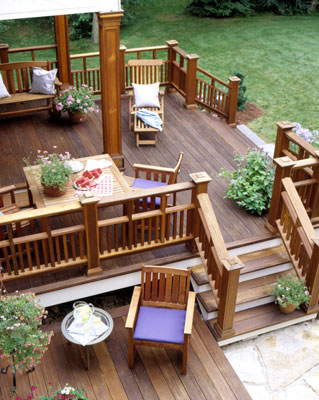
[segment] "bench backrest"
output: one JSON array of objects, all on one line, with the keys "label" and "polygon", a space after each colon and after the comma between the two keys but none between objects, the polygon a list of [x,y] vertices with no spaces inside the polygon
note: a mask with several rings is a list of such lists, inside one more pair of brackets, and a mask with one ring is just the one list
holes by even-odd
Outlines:
[{"label": "bench backrest", "polygon": [[47,70],[51,70],[51,61],[26,61],[24,62],[12,62],[0,64],[0,72],[2,72],[3,81],[9,93],[12,94],[18,93],[27,92],[31,89],[32,79],[32,67],[40,67]]}]

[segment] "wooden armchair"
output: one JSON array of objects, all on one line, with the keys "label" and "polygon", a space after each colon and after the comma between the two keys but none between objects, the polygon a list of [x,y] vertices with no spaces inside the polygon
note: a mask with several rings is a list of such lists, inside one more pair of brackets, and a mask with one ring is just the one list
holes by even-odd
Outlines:
[{"label": "wooden armchair", "polygon": [[[137,117],[137,112],[142,109],[150,111],[158,115],[162,121],[162,130],[164,127],[164,91],[159,91],[159,107],[149,106],[147,105],[140,107],[135,106],[134,92],[129,92],[129,129],[130,131],[134,130],[136,137],[136,146],[143,145],[157,145],[157,134],[159,130],[144,123],[141,119]],[[161,70],[163,66],[163,60],[129,60],[128,64],[131,84],[147,85],[156,83],[161,81]],[[147,134],[154,134],[154,139],[140,139],[140,133]]]},{"label": "wooden armchair", "polygon": [[[175,168],[170,168],[157,166],[153,166],[135,163],[133,166],[135,171],[135,179],[132,178],[131,182],[129,182],[130,186],[135,189],[148,189],[156,187],[164,186],[177,183],[177,179],[184,153],[180,152]],[[160,199],[158,196],[155,200],[155,205],[158,206],[160,205]],[[177,202],[174,196],[174,204]]]},{"label": "wooden armchair", "polygon": [[[4,187],[0,188],[0,215],[12,214],[20,211],[21,209],[19,205],[17,204],[15,192],[18,190],[22,190],[27,188],[26,184],[17,184],[15,185],[11,185]],[[23,221],[12,226],[13,230],[18,236],[22,236],[22,229],[27,226],[29,226],[29,223]],[[7,230],[5,226],[0,226],[0,240],[2,240],[6,237]],[[30,198],[28,198],[28,205],[30,205]]]},{"label": "wooden armchair", "polygon": [[190,285],[190,270],[185,270],[172,268],[147,266],[143,266],[141,274],[141,287],[135,287],[132,298],[125,326],[128,330],[129,358],[129,364],[130,368],[134,368],[134,355],[135,347],[139,345],[177,349],[183,351],[182,374],[187,374],[187,368],[188,346],[192,328],[196,293],[189,291]]}]

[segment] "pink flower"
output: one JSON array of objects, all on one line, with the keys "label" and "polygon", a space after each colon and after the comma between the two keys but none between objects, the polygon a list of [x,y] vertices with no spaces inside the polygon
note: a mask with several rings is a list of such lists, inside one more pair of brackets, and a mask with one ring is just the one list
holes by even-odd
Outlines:
[{"label": "pink flower", "polygon": [[78,99],[76,101],[78,104],[82,102],[80,101],[82,100]]}]

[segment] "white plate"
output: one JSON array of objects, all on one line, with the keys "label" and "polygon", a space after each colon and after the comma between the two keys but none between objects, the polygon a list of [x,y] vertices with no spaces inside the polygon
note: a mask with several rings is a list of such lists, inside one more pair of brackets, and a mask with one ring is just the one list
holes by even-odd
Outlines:
[{"label": "white plate", "polygon": [[66,160],[66,164],[71,167],[71,168],[74,174],[75,173],[80,172],[84,167],[82,163],[76,160],[68,160],[67,162]]}]

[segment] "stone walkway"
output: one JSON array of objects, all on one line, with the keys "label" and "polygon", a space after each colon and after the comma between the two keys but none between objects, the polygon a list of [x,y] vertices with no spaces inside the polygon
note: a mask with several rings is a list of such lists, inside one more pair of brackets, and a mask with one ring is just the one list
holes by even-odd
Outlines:
[{"label": "stone walkway", "polygon": [[250,394],[253,400],[319,400],[319,319],[309,321],[265,334],[253,339],[232,344],[223,348],[226,356]]}]

